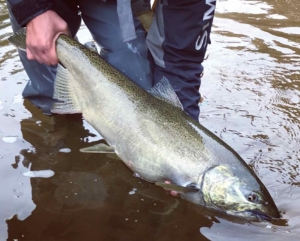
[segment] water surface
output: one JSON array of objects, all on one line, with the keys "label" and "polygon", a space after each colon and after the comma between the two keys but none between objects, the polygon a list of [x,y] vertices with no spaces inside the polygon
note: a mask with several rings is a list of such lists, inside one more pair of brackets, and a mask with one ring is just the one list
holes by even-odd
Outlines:
[{"label": "water surface", "polygon": [[[60,241],[105,240],[212,240],[216,241],[237,240],[300,240],[300,211],[299,207],[300,191],[300,134],[299,129],[300,103],[300,2],[280,0],[252,1],[248,0],[219,0],[207,60],[204,64],[205,68],[201,91],[206,99],[201,105],[201,123],[219,136],[235,149],[255,171],[267,187],[279,208],[283,218],[275,222],[248,223],[230,218],[218,216],[178,198],[174,198],[160,188],[134,177],[130,171],[119,161],[105,155],[80,153],[79,148],[88,146],[95,142],[101,141],[101,137],[79,115],[50,117],[44,115],[21,97],[21,93],[28,79],[19,60],[16,49],[7,42],[8,33],[12,33],[4,0],[0,0],[0,174],[2,182],[0,184],[0,240],[56,240]],[[47,178],[29,178],[26,172],[53,169],[55,176]],[[83,25],[78,37],[84,42],[91,39]]]}]

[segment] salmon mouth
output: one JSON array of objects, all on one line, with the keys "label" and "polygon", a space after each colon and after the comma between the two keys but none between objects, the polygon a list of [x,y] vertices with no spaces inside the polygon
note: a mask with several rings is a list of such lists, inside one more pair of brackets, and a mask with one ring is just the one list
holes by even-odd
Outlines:
[{"label": "salmon mouth", "polygon": [[247,212],[251,213],[253,215],[251,216],[255,216],[259,221],[272,221],[273,218],[270,216],[266,214],[259,210],[248,210]]},{"label": "salmon mouth", "polygon": [[267,214],[260,210],[256,209],[254,210],[245,210],[242,212],[231,212],[227,211],[226,213],[234,216],[238,216],[242,218],[245,218],[254,221],[267,221],[269,222],[275,219],[278,219],[273,217],[268,214]]},{"label": "salmon mouth", "polygon": [[252,208],[246,208],[243,210],[231,210],[225,211],[225,213],[231,216],[237,216],[235,217],[245,218],[250,221],[266,221],[270,222],[271,221],[280,219],[281,217],[278,211],[278,215],[267,209],[262,210],[256,207],[257,208],[250,209]]}]

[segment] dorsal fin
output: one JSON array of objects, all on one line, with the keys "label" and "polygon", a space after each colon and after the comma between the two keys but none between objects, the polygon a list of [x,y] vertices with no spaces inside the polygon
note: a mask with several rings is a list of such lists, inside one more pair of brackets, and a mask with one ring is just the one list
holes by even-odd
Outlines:
[{"label": "dorsal fin", "polygon": [[159,82],[148,91],[149,93],[158,98],[183,110],[182,104],[181,103],[173,88],[167,78],[163,77]]}]

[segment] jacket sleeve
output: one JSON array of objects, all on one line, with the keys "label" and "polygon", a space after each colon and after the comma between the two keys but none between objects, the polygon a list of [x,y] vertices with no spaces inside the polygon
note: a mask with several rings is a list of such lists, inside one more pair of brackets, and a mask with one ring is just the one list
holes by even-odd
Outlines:
[{"label": "jacket sleeve", "polygon": [[53,5],[54,0],[7,0],[8,4],[10,4],[11,9],[14,16],[18,23],[21,27],[25,27],[26,25],[30,20],[43,13],[50,9]]}]

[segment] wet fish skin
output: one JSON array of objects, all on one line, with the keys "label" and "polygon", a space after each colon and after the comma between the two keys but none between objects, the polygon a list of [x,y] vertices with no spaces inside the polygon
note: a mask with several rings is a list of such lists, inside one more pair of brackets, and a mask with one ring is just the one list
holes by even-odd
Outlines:
[{"label": "wet fish skin", "polygon": [[[82,45],[69,37],[62,35],[58,38],[56,47],[59,60],[66,69],[60,66],[58,68],[55,86],[55,98],[64,102],[56,103],[53,107],[53,112],[60,114],[82,113],[84,118],[96,129],[120,158],[134,173],[138,173],[141,178],[150,182],[161,183],[167,180],[180,187],[186,187],[192,183],[198,187],[199,191],[186,192],[180,193],[182,197],[194,203],[233,215],[256,219],[258,215],[273,218],[280,218],[278,210],[272,198],[266,188],[255,174],[235,151],[220,139],[184,112],[170,84],[165,79],[156,90],[147,92],[131,81],[124,75],[110,65],[97,54],[87,49]],[[17,34],[18,42],[11,37],[10,41],[18,46],[25,40],[25,34]]]}]

